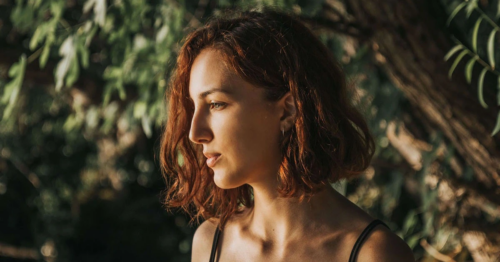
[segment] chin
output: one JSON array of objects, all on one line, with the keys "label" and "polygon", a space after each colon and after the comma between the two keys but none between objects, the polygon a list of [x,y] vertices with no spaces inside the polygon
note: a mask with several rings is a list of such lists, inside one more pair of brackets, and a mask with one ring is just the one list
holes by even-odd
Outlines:
[{"label": "chin", "polygon": [[240,183],[233,178],[233,179],[229,176],[223,172],[219,170],[214,170],[214,182],[216,185],[218,187],[222,189],[231,189],[236,188],[242,185],[244,184],[242,183]]}]

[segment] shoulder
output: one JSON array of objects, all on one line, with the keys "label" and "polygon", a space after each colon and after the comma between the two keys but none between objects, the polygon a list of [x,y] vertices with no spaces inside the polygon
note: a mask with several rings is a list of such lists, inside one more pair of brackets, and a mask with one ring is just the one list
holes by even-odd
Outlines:
[{"label": "shoulder", "polygon": [[212,247],[213,239],[218,224],[218,220],[214,219],[210,219],[203,222],[196,230],[193,238],[192,247],[192,262],[201,261],[206,261],[209,259]]},{"label": "shoulder", "polygon": [[412,251],[405,241],[382,225],[377,225],[372,232],[370,232],[360,248],[359,251],[357,262],[373,262],[377,261],[396,262],[415,262],[414,256]]}]

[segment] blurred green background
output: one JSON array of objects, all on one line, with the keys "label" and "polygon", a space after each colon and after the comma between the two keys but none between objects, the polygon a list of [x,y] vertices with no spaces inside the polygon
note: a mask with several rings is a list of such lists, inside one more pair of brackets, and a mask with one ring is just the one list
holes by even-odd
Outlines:
[{"label": "blurred green background", "polygon": [[217,16],[229,9],[257,9],[270,5],[296,14],[330,49],[340,61],[357,93],[355,102],[366,117],[377,143],[376,157],[363,176],[335,185],[338,190],[373,216],[381,219],[411,247],[418,261],[500,261],[500,114],[500,70],[494,66],[500,62],[500,0],[261,0],[257,1],[205,0],[67,0],[0,0],[0,261],[190,261],[192,237],[196,227],[183,212],[165,212],[161,204],[161,193],[166,186],[159,170],[158,152],[159,138],[167,114],[164,95],[183,37],[211,16]]}]

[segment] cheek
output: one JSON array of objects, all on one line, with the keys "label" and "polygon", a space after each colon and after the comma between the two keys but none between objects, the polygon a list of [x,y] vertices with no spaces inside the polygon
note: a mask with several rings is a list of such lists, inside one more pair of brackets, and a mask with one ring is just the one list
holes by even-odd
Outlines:
[{"label": "cheek", "polygon": [[214,150],[218,150],[224,156],[218,166],[214,167],[214,179],[216,184],[222,188],[231,188],[239,186],[252,180],[257,178],[259,174],[266,174],[270,171],[276,169],[280,162],[279,141],[279,121],[273,118],[265,113],[255,110],[255,107],[251,107],[247,110],[239,108],[226,114],[213,115],[211,124],[214,137]]},{"label": "cheek", "polygon": [[242,114],[238,116],[230,127],[228,126],[232,131],[227,140],[230,143],[226,146],[233,148],[238,158],[234,161],[245,162],[240,164],[259,165],[274,161],[279,153],[279,137],[275,134],[278,123],[274,123],[271,118],[262,113],[251,113],[249,114]]}]

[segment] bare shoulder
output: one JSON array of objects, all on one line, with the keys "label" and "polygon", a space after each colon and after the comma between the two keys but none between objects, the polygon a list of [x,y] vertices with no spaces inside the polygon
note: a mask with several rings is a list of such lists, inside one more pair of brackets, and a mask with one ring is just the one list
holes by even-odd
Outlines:
[{"label": "bare shoulder", "polygon": [[210,219],[203,222],[196,230],[193,238],[192,247],[192,255],[191,262],[204,261],[208,261],[210,254],[212,246],[213,238],[218,224],[218,220],[214,219]]},{"label": "bare shoulder", "polygon": [[412,251],[405,241],[388,229],[383,226],[379,225],[369,234],[360,248],[357,261],[360,262],[373,262],[377,261],[396,262],[415,262],[414,256]]}]

